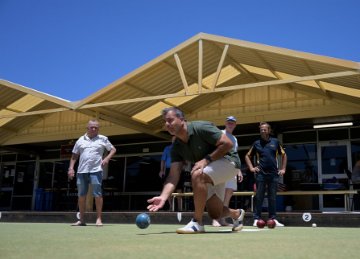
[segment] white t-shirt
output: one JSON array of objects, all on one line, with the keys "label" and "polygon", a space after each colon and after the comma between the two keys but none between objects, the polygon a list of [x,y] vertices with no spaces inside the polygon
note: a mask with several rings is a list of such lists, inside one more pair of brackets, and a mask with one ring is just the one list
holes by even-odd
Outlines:
[{"label": "white t-shirt", "polygon": [[226,131],[225,129],[221,131],[223,132],[223,133],[227,135],[227,136],[233,143],[233,149],[236,153],[238,150],[238,143],[237,138],[233,135],[227,132]]},{"label": "white t-shirt", "polygon": [[114,147],[110,142],[107,137],[102,135],[98,135],[91,139],[85,134],[78,139],[71,153],[79,154],[80,156],[79,161],[79,165],[76,173],[86,173],[104,171],[101,165],[103,156],[105,150],[109,151]]},{"label": "white t-shirt", "polygon": [[[237,179],[236,175],[233,179],[229,180],[225,183],[225,188],[228,189],[233,189],[235,192],[237,189]],[[233,149],[236,153],[238,149],[238,142],[236,137],[229,133],[228,133],[225,129],[221,131],[228,136],[227,137],[233,142]]]}]

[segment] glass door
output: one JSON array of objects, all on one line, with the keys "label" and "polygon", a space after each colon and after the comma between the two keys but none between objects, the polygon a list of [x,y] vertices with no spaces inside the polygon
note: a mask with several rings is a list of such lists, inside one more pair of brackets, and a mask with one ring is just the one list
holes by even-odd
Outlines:
[{"label": "glass door", "polygon": [[[318,151],[319,182],[324,190],[339,190],[348,188],[348,178],[345,169],[350,169],[348,165],[351,165],[351,150],[349,141],[329,141],[325,142],[319,142]],[[344,210],[344,199],[343,195],[320,195],[319,201],[320,203],[320,210],[325,211],[339,211]]]},{"label": "glass door", "polygon": [[13,197],[14,182],[15,176],[15,163],[9,163],[0,164],[0,210],[11,210],[12,201]]},{"label": "glass door", "polygon": [[16,165],[13,193],[12,202],[12,210],[32,210],[32,203],[34,183],[35,169],[36,164],[35,161],[29,161],[27,162],[17,162]]}]

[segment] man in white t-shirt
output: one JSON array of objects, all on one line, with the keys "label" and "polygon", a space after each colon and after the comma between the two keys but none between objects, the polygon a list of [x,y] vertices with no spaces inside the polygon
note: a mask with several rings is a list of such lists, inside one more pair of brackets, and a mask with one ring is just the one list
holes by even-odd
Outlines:
[{"label": "man in white t-shirt", "polygon": [[[224,206],[229,207],[230,201],[233,194],[233,192],[237,190],[237,179],[240,183],[243,179],[243,176],[241,170],[239,169],[237,176],[236,176],[232,179],[226,182],[225,187],[225,193],[224,200],[223,202]],[[233,143],[233,149],[236,153],[238,149],[238,143],[237,138],[233,135],[232,134],[236,126],[236,119],[234,116],[230,116],[226,118],[225,124],[225,128],[226,129],[222,130]],[[226,222],[225,218],[222,218],[218,219],[213,219],[212,224],[213,226],[218,227],[222,226],[226,226],[230,225]]]},{"label": "man in white t-shirt", "polygon": [[[103,204],[102,189],[102,183],[103,169],[109,162],[111,158],[115,153],[116,149],[110,142],[107,137],[99,134],[99,122],[96,120],[89,120],[87,127],[87,132],[77,140],[73,149],[68,171],[68,175],[69,179],[73,179],[75,175],[74,167],[77,160],[79,159],[79,165],[77,169],[78,207],[79,205],[80,219],[71,226],[87,226],[84,219],[86,203],[86,197],[89,184],[91,184],[93,189],[92,190],[95,201],[97,215],[96,226],[103,226],[101,217]],[[105,150],[109,152],[105,157],[103,157]]]}]

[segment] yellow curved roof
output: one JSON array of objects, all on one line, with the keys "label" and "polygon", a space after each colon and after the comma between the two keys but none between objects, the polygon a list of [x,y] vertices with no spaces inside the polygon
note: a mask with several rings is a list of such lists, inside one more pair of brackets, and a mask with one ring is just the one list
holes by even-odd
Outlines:
[{"label": "yellow curved roof", "polygon": [[166,106],[178,106],[185,112],[188,120],[199,119],[210,120],[219,125],[223,125],[224,119],[230,114],[238,117],[238,124],[246,124],[261,121],[276,121],[334,116],[343,116],[360,115],[360,65],[356,62],[317,55],[207,34],[200,33],[125,76],[119,79],[95,93],[78,102],[71,102],[0,79],[0,145],[5,145],[46,141],[73,139],[83,133],[87,120],[94,116],[102,121],[102,133],[109,135],[118,135],[144,133],[164,138],[168,135],[163,133],[161,111]]}]

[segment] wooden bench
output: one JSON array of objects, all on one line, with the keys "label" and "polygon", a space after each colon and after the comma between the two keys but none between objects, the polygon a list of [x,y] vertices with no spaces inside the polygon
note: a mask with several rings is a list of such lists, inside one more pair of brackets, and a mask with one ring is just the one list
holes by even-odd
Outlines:
[{"label": "wooden bench", "polygon": [[[132,204],[132,198],[136,196],[149,196],[149,198],[153,197],[154,196],[159,196],[160,194],[160,192],[155,192],[151,191],[145,192],[123,192],[117,191],[113,194],[116,196],[127,196],[128,198],[128,210],[131,211],[132,209],[131,202]],[[106,189],[105,189],[104,191],[110,191]]]},{"label": "wooden bench", "polygon": [[[283,191],[277,192],[277,195],[295,195],[293,196],[302,195],[344,195],[344,209],[345,211],[349,211],[350,203],[350,195],[352,195],[357,194],[357,190],[315,190],[311,191]],[[250,196],[251,198],[251,211],[253,211],[253,201],[255,193],[256,192],[243,191],[245,192],[235,192],[234,191],[233,196]],[[174,211],[174,202],[176,197],[189,197],[193,196],[193,192],[188,192],[184,193],[172,193],[172,207]]]},{"label": "wooden bench", "polygon": [[314,190],[312,191],[293,191],[277,192],[278,195],[324,195],[344,195],[344,211],[349,211],[350,203],[350,195],[352,195],[357,194],[357,190]]},{"label": "wooden bench", "polygon": [[[172,193],[172,209],[174,212],[175,204],[175,198],[179,197],[183,198],[184,197],[191,197],[193,196],[193,192],[187,192],[183,193]],[[249,191],[244,191],[242,192],[234,192],[233,195],[236,196],[250,196],[251,198],[251,210],[253,210],[253,199],[255,192]]]}]

